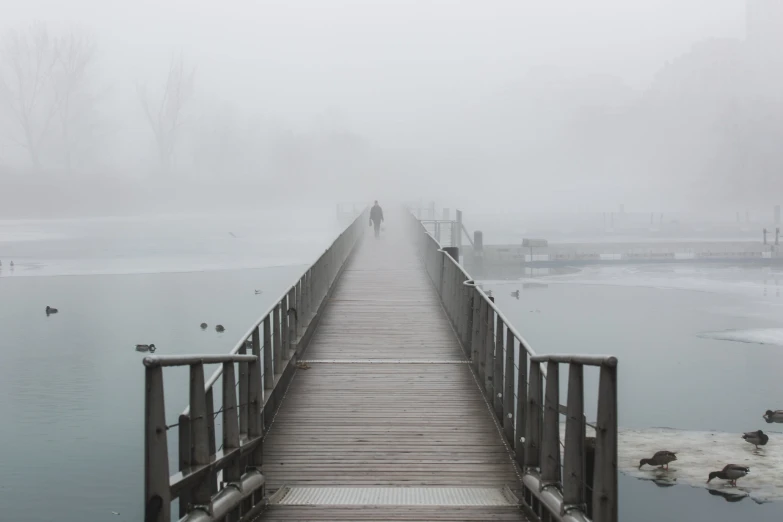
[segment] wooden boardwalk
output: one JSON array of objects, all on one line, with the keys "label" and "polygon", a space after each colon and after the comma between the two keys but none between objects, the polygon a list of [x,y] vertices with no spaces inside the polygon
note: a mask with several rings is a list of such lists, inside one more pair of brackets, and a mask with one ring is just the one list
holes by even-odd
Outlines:
[{"label": "wooden boardwalk", "polygon": [[404,231],[400,216],[391,216],[381,239],[375,239],[370,229],[340,279],[303,358],[309,368],[298,369],[264,442],[264,472],[272,504],[262,516],[262,521],[339,520],[526,520],[519,508],[497,495],[505,488],[518,494],[520,481],[517,470],[424,269]]}]

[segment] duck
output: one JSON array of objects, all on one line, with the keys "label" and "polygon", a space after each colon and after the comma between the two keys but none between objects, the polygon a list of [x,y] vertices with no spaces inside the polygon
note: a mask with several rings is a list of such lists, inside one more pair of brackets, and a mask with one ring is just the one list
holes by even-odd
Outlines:
[{"label": "duck", "polygon": [[728,464],[720,471],[716,471],[710,472],[707,482],[708,484],[713,478],[718,478],[724,480],[729,480],[730,484],[736,486],[736,480],[745,476],[750,472],[750,468],[740,465],[732,464]]},{"label": "duck", "polygon": [[766,445],[769,439],[768,435],[764,434],[762,430],[757,431],[749,432],[744,433],[742,437],[746,442],[750,443],[755,445],[756,449],[760,446]]},{"label": "duck", "polygon": [[225,331],[225,329],[222,325],[218,324],[215,328],[217,332],[221,332]]},{"label": "duck", "polygon": [[777,410],[773,411],[771,410],[767,410],[763,417],[767,423],[783,423],[783,410]]},{"label": "duck", "polygon": [[203,322],[200,324],[200,328],[203,330],[207,328],[208,327],[207,323]]},{"label": "duck", "polygon": [[254,290],[255,294],[256,295],[261,295],[263,291],[261,290],[256,289]]},{"label": "duck", "polygon": [[135,350],[141,352],[148,352],[153,353],[157,350],[154,344],[148,344],[150,345],[142,344],[137,344]]},{"label": "duck", "polygon": [[673,461],[677,460],[676,454],[677,453],[665,450],[661,450],[656,452],[651,458],[640,459],[639,470],[645,464],[653,466],[657,466],[668,470],[668,464]]},{"label": "duck", "polygon": [[516,290],[510,294],[511,296],[517,298],[515,299],[519,299],[520,295],[520,291],[518,289]]},{"label": "duck", "polygon": [[50,307],[51,306],[46,306],[46,310],[45,310],[47,315],[58,313],[58,309]]}]

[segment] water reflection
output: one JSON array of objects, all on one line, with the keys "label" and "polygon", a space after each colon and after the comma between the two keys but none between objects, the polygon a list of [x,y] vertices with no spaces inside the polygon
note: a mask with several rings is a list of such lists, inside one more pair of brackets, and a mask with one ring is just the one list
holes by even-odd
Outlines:
[{"label": "water reflection", "polygon": [[747,492],[740,491],[736,492],[731,492],[713,489],[707,489],[710,495],[723,497],[727,502],[739,502],[743,500],[749,496]]}]

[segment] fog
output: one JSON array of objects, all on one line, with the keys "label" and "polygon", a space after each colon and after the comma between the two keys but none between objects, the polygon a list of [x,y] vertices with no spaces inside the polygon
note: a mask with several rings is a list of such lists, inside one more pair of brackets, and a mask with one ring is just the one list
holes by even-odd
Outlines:
[{"label": "fog", "polygon": [[783,150],[781,28],[783,13],[774,0],[593,0],[526,1],[344,0],[188,1],[0,0],[0,218],[208,211],[276,205],[298,206],[361,200],[433,200],[478,211],[521,209],[532,211],[609,211],[622,204],[631,212],[768,210],[783,189]]}]

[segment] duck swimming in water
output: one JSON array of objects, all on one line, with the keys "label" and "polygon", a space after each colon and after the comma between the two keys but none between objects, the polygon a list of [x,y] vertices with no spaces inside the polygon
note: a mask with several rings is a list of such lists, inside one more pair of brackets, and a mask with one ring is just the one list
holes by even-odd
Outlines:
[{"label": "duck swimming in water", "polygon": [[751,470],[747,467],[734,464],[728,464],[720,471],[716,471],[710,472],[707,482],[708,483],[715,478],[718,478],[724,480],[729,480],[730,484],[736,486],[736,480],[746,476]]},{"label": "duck swimming in water", "polygon": [[150,345],[142,344],[137,344],[135,350],[141,352],[148,352],[153,353],[157,350],[154,344],[148,344]]},{"label": "duck swimming in water", "polygon": [[215,328],[217,332],[221,332],[225,331],[225,328],[221,325],[219,324],[218,326],[217,324]]},{"label": "duck swimming in water", "polygon": [[516,298],[518,300],[520,295],[520,291],[518,290],[516,290],[510,294],[511,296]]},{"label": "duck swimming in water", "polygon": [[661,450],[656,452],[650,459],[645,458],[640,460],[639,469],[645,464],[653,466],[659,466],[660,468],[664,468],[668,470],[668,464],[673,461],[677,460],[676,454],[677,453],[665,450]]},{"label": "duck swimming in water", "polygon": [[766,445],[769,439],[768,435],[764,434],[762,430],[751,432],[747,432],[743,434],[742,438],[747,442],[755,445],[756,449],[760,449],[757,447]]},{"label": "duck swimming in water", "polygon": [[763,416],[763,417],[767,423],[783,423],[783,410],[777,410],[773,411],[768,409]]},{"label": "duck swimming in water", "polygon": [[207,328],[208,327],[207,323],[201,323],[200,326],[201,329],[203,330]]},{"label": "duck swimming in water", "polygon": [[58,313],[58,309],[47,306],[45,312],[46,310],[46,315],[49,316],[47,315]]}]

